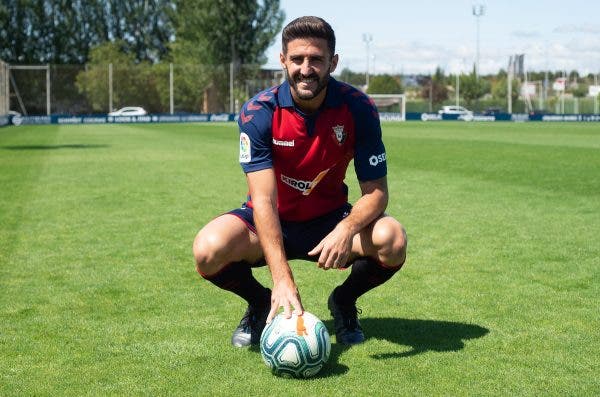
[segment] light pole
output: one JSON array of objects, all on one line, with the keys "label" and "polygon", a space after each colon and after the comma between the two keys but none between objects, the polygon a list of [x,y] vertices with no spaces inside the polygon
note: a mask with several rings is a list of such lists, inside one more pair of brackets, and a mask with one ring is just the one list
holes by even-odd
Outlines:
[{"label": "light pole", "polygon": [[480,17],[485,14],[485,6],[482,4],[474,4],[472,7],[472,13],[476,18],[476,71],[475,69],[477,80],[479,77],[480,72],[479,69],[480,45],[479,43],[480,31]]},{"label": "light pole", "polygon": [[455,86],[456,84],[455,96],[456,102],[456,106],[460,106],[460,73],[459,71],[456,75],[456,81]]},{"label": "light pole", "polygon": [[369,83],[369,68],[370,48],[370,44],[372,41],[372,35],[369,33],[364,33],[363,36],[363,41],[365,42],[366,48],[366,61],[367,59],[366,68],[366,86],[368,89]]}]

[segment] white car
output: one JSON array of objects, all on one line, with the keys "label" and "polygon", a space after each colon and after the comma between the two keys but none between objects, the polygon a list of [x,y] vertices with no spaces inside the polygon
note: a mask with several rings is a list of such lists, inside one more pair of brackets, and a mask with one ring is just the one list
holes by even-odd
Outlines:
[{"label": "white car", "polygon": [[438,111],[438,115],[458,115],[458,119],[461,120],[469,121],[473,120],[473,112],[461,106],[455,106],[449,105],[451,106],[443,106],[443,108]]},{"label": "white car", "polygon": [[471,115],[474,113],[473,112],[461,106],[442,106],[444,107],[437,112],[440,114],[448,114],[467,115]]},{"label": "white car", "polygon": [[147,115],[147,114],[146,110],[141,107],[124,107],[120,109],[115,111],[113,111],[108,113],[108,116],[142,116]]}]

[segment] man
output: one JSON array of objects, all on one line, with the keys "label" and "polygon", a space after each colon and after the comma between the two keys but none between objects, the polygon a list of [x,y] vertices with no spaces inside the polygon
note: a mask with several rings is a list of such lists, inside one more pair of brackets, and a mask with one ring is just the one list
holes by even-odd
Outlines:
[{"label": "man", "polygon": [[[197,234],[193,247],[197,271],[205,278],[220,288],[233,292],[248,302],[248,308],[232,338],[232,345],[240,347],[258,343],[264,327],[281,308],[288,319],[293,311],[300,315],[304,309],[288,261],[292,259],[313,260],[323,270],[352,267],[348,278],[330,294],[327,304],[333,317],[337,342],[350,345],[362,342],[364,337],[357,315],[356,301],[358,297],[388,280],[404,264],[406,252],[406,235],[401,223],[384,213],[388,200],[385,153],[377,111],[368,97],[359,91],[330,77],[339,62],[335,50],[335,35],[330,25],[320,17],[300,17],[283,29],[280,62],[286,74],[286,82],[259,94],[245,104],[239,116],[240,140],[240,162],[246,175],[249,192],[248,201],[241,207],[214,219]],[[353,158],[362,196],[352,207],[348,202],[347,187],[343,182],[348,164]],[[253,277],[251,268],[267,264],[274,284],[271,292]]]}]

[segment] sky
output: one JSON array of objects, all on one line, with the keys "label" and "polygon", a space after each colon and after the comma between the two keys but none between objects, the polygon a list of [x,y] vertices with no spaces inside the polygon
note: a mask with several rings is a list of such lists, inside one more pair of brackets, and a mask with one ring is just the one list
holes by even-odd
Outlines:
[{"label": "sky", "polygon": [[[328,21],[336,32],[336,50],[340,58],[337,74],[345,67],[357,72],[365,72],[367,68],[367,45],[364,38],[372,37],[369,43],[369,74],[400,73],[404,74],[431,73],[439,66],[447,73],[466,73],[472,70],[477,58],[477,44],[479,40],[479,69],[481,74],[491,74],[507,68],[510,55],[525,54],[525,69],[530,71],[553,70],[576,70],[583,74],[600,73],[600,0],[572,0],[568,1],[542,0],[483,0],[479,1],[461,0],[420,0],[414,1],[372,0],[368,1],[336,0],[281,0],[280,7],[286,14],[284,26],[297,17],[305,15],[317,15]],[[279,68],[279,54],[281,50],[281,37],[279,33],[274,43],[267,51],[267,67]],[[483,5],[484,13],[479,18],[473,15],[473,5]]]}]

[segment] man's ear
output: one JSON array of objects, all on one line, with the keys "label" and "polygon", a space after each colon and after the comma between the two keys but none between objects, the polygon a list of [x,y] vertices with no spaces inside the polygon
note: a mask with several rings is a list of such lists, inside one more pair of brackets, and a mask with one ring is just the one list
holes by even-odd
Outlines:
[{"label": "man's ear", "polygon": [[282,53],[280,53],[280,63],[283,69],[287,69],[285,65],[285,55]]},{"label": "man's ear", "polygon": [[332,57],[331,64],[329,69],[329,73],[333,73],[335,70],[337,66],[339,58],[337,53]]}]

